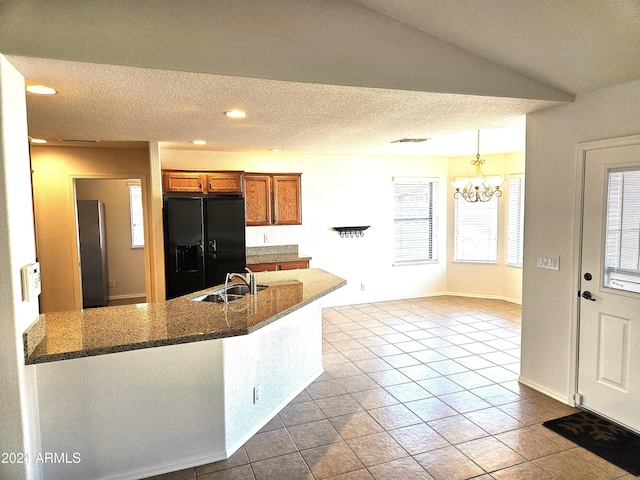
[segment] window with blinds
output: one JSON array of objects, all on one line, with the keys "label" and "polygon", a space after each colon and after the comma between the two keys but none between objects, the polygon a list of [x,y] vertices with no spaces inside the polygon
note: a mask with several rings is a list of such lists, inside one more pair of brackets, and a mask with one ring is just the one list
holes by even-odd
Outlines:
[{"label": "window with blinds", "polygon": [[455,233],[454,260],[460,262],[496,263],[498,258],[498,199],[494,197],[486,202],[479,202],[471,203],[459,198],[455,200]]},{"label": "window with blinds", "polygon": [[142,190],[140,182],[126,182],[129,188],[130,204],[131,239],[132,248],[144,248],[144,243],[143,211],[142,200]]},{"label": "window with blinds", "polygon": [[507,265],[522,266],[523,262],[523,245],[524,223],[524,191],[525,189],[524,176],[520,175],[512,175],[509,180],[508,221]]},{"label": "window with blinds", "polygon": [[394,265],[409,265],[437,261],[437,214],[438,180],[434,178],[394,178]]},{"label": "window with blinds", "polygon": [[640,199],[637,195],[640,185],[640,170],[614,170],[609,172],[607,203],[605,259],[604,286],[634,292],[640,293]]}]

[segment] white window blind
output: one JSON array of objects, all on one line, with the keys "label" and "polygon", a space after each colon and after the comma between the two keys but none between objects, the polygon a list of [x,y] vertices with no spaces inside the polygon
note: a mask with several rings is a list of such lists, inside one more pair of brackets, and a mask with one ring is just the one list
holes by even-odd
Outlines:
[{"label": "white window blind", "polygon": [[132,248],[144,248],[144,242],[143,212],[142,199],[142,190],[140,182],[128,181],[127,184],[129,188],[130,204],[131,237],[131,242]]},{"label": "white window blind", "polygon": [[455,245],[454,260],[462,262],[472,262],[493,263],[497,262],[498,250],[498,199],[494,197],[486,202],[479,202],[471,203],[461,199],[455,199]]},{"label": "white window blind", "polygon": [[609,171],[606,228],[605,265],[604,285],[613,288],[636,292],[640,292],[640,198],[636,195],[640,187],[640,170]]},{"label": "white window blind", "polygon": [[437,214],[438,180],[433,178],[394,178],[394,265],[405,265],[437,261]]},{"label": "white window blind", "polygon": [[509,188],[508,192],[509,196],[508,205],[508,233],[507,256],[507,265],[522,266],[523,262],[523,245],[524,223],[524,193],[525,185],[523,175],[513,175],[509,180]]}]

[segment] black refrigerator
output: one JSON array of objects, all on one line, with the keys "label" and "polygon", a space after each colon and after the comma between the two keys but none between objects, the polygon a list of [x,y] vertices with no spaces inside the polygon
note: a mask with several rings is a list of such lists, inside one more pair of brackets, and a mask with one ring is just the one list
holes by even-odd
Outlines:
[{"label": "black refrigerator", "polygon": [[164,195],[163,217],[165,237],[165,259],[166,299],[173,298],[224,283],[226,274],[232,272],[243,273],[246,266],[245,226],[245,209],[244,198],[236,197],[227,197]]}]

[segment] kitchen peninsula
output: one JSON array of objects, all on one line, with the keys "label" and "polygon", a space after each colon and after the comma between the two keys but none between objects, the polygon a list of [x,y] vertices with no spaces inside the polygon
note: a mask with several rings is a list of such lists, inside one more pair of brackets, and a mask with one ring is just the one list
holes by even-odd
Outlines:
[{"label": "kitchen peninsula", "polygon": [[25,334],[26,363],[36,368],[40,425],[43,451],[79,453],[81,460],[78,464],[52,464],[44,466],[46,479],[136,479],[225,459],[241,446],[322,372],[322,315],[320,298],[344,285],[345,280],[318,269],[257,273],[258,283],[269,288],[228,303],[197,302],[190,300],[201,292],[163,302],[41,315]]}]

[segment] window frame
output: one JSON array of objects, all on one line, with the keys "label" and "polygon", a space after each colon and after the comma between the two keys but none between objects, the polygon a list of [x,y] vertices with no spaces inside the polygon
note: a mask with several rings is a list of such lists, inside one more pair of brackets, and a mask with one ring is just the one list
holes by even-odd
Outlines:
[{"label": "window frame", "polygon": [[[129,220],[131,232],[131,249],[142,249],[145,247],[144,228],[144,216],[143,195],[141,181],[139,180],[127,180],[127,185],[129,193],[129,210],[130,216]],[[139,217],[139,223],[135,222]],[[137,191],[140,193],[135,193]]]},{"label": "window frame", "polygon": [[[498,198],[494,196],[492,199],[486,202],[469,202],[461,198],[454,198],[454,218],[453,259],[453,263],[460,263],[483,264],[494,265],[499,264],[499,245],[500,223],[500,210]],[[480,206],[485,209],[489,206],[495,205],[495,233],[491,232],[494,236],[495,247],[493,250],[495,254],[495,259],[484,259],[459,258],[463,255],[459,251],[459,232],[461,229],[459,225],[459,208],[463,208],[468,209]],[[465,180],[465,178],[456,177],[455,180]],[[465,207],[458,207],[462,205]]]},{"label": "window frame", "polygon": [[[394,188],[393,213],[393,267],[439,263],[439,203],[440,179],[436,177],[393,177]],[[427,187],[427,216],[421,216],[401,218],[403,214],[399,214],[399,205],[400,186],[419,188]],[[399,229],[400,226],[408,226],[411,222],[424,221],[428,222],[427,245],[428,256],[416,255],[411,259],[410,249],[397,241],[402,233]]]},{"label": "window frame", "polygon": [[[525,195],[525,175],[521,173],[519,174],[510,174],[509,179],[507,223],[507,238],[506,261],[507,266],[518,268],[522,268],[524,258],[523,254],[524,246],[524,217]],[[512,208],[518,208],[518,225],[515,232],[512,231]],[[519,252],[515,254],[521,262],[517,263],[511,262],[512,254],[512,243],[518,243]],[[516,181],[519,183],[517,196],[512,187],[512,181]],[[512,242],[512,235],[516,235],[516,240]],[[513,205],[517,197],[517,205]]]}]

